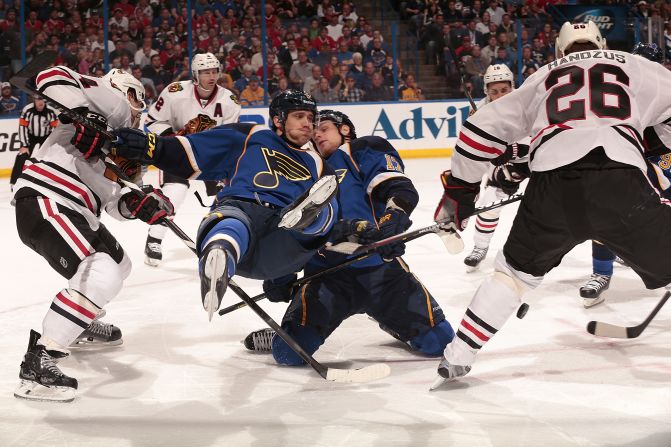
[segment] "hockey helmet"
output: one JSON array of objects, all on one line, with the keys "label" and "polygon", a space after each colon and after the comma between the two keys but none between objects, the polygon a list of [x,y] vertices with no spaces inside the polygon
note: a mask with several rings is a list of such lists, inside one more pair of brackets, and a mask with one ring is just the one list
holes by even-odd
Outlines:
[{"label": "hockey helmet", "polygon": [[592,43],[599,49],[604,49],[606,46],[606,41],[602,36],[600,31],[596,24],[591,20],[585,23],[578,23],[572,24],[566,21],[561,28],[555,44],[555,53],[557,58],[564,57],[567,51],[573,44],[578,42],[583,43]]},{"label": "hockey helmet", "polygon": [[141,105],[139,109],[129,102],[131,108],[136,111],[141,111],[146,108],[145,97],[145,89],[141,82],[129,73],[122,69],[114,68],[102,77],[104,83],[107,87],[119,90],[123,93],[127,101],[127,93],[132,89],[136,99]]},{"label": "hockey helmet", "polygon": [[347,115],[341,112],[329,109],[325,109],[318,112],[318,122],[325,121],[330,121],[334,123],[336,127],[340,130],[340,128],[343,124],[348,126],[350,130],[349,136],[352,140],[356,138],[356,133],[355,128],[353,124]]},{"label": "hockey helmet", "polygon": [[488,84],[498,82],[509,82],[512,88],[514,88],[514,76],[512,72],[507,65],[503,64],[495,64],[489,66],[486,71],[483,77],[484,87],[486,91]]},{"label": "hockey helmet", "polygon": [[277,116],[282,126],[283,126],[289,111],[303,110],[309,111],[314,114],[313,124],[316,128],[318,120],[317,104],[313,97],[309,94],[299,90],[290,90],[281,91],[276,97],[272,99],[269,108],[269,112],[271,128],[274,130],[276,129],[273,118]]},{"label": "hockey helmet", "polygon": [[221,65],[218,59],[213,54],[208,52],[208,53],[197,54],[193,57],[191,65],[192,75],[194,84],[198,85],[199,81],[198,74],[200,70],[212,69],[216,69],[219,73],[221,69]]},{"label": "hockey helmet", "polygon": [[651,43],[647,44],[639,42],[634,47],[631,54],[639,55],[651,61],[661,63],[663,59],[663,52],[661,48],[655,43]]}]

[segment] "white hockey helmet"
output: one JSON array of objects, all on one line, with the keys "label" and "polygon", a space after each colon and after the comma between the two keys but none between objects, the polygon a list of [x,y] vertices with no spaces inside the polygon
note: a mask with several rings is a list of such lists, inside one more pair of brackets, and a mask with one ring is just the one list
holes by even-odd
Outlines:
[{"label": "white hockey helmet", "polygon": [[556,39],[555,50],[556,57],[560,58],[565,56],[566,52],[574,43],[579,42],[584,43],[588,42],[592,43],[599,49],[604,49],[606,46],[606,41],[602,36],[598,26],[591,20],[585,23],[578,23],[572,24],[568,21],[563,24]]},{"label": "white hockey helmet", "polygon": [[221,69],[221,65],[219,61],[213,54],[208,52],[209,53],[197,54],[192,59],[191,67],[193,79],[194,84],[198,85],[199,81],[198,74],[200,70],[211,69],[216,69],[219,73]]},{"label": "white hockey helmet", "polygon": [[139,108],[128,102],[131,108],[136,111],[141,111],[146,108],[145,97],[145,89],[141,82],[132,75],[122,69],[114,68],[103,76],[104,84],[108,87],[116,89],[121,91],[126,99],[129,90],[133,91],[136,99],[140,102],[141,106]]},{"label": "white hockey helmet", "polygon": [[509,82],[512,88],[514,89],[514,76],[512,72],[507,65],[503,64],[495,64],[489,66],[486,71],[483,77],[484,87],[486,91],[488,84],[498,82]]}]

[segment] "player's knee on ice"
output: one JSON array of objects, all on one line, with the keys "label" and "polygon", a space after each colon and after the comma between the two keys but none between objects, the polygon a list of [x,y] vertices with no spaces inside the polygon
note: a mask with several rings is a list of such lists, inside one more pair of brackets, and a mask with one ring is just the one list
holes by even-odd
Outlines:
[{"label": "player's knee on ice", "polygon": [[411,347],[416,350],[430,356],[438,356],[442,355],[445,348],[452,340],[455,334],[453,329],[447,320],[443,320],[428,331],[423,334],[413,337],[409,342]]},{"label": "player's knee on ice", "polygon": [[[323,339],[314,328],[292,324],[284,328],[305,351],[311,355],[315,352],[324,341]],[[278,364],[290,366],[299,366],[307,363],[280,337],[276,334],[272,342],[272,353],[275,360]]]}]

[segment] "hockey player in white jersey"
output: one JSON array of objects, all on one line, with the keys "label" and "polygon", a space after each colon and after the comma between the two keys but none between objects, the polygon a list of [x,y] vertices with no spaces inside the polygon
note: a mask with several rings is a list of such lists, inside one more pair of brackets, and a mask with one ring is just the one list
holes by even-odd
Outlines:
[{"label": "hockey player in white jersey", "polygon": [[[241,108],[235,94],[229,90],[217,85],[221,66],[219,60],[211,53],[195,54],[191,65],[193,80],[172,83],[164,89],[158,99],[149,109],[146,125],[147,130],[161,136],[186,135],[202,131],[218,125],[238,122]],[[176,210],[183,202],[189,189],[189,181],[161,171],[160,186],[164,193],[171,200]],[[167,230],[165,225],[150,226],[145,247],[145,263],[152,266],[157,266],[163,258],[161,244]],[[216,182],[206,182],[209,196],[216,194]]]},{"label": "hockey player in white jersey", "polygon": [[606,50],[604,40],[595,23],[563,24],[556,42],[557,59],[530,76],[520,88],[488,106],[468,119],[462,129],[445,187],[440,215],[452,218],[461,229],[473,211],[479,181],[490,160],[503,152],[507,143],[531,135],[530,164],[532,174],[505,246],[496,258],[495,272],[481,284],[467,309],[454,340],[447,347],[438,369],[440,379],[434,385],[468,374],[479,351],[519,306],[524,293],[538,286],[546,273],[556,266],[573,247],[589,239],[599,240],[615,251],[638,274],[649,289],[665,286],[671,281],[671,239],[658,236],[660,228],[671,227],[671,206],[663,202],[644,174],[647,168],[641,136],[645,128],[671,119],[671,73],[659,64],[625,52]]},{"label": "hockey player in white jersey", "polygon": [[[529,177],[528,160],[528,153],[530,138],[528,137],[521,141],[508,146],[506,152],[502,155],[493,159],[487,173],[486,179],[479,196],[479,202],[483,204],[489,203],[506,198],[517,191],[521,181]],[[491,240],[498,224],[501,208],[497,208],[475,216],[474,249],[464,260],[464,264],[475,270],[487,254]],[[496,100],[506,95],[514,90],[514,75],[505,64],[496,64],[488,67],[483,78],[486,97],[479,103],[479,109]]]},{"label": "hockey player in white jersey", "polygon": [[[18,232],[22,242],[46,259],[52,268],[68,280],[68,286],[56,293],[42,324],[42,335],[31,329],[28,349],[20,368],[21,385],[15,392],[16,397],[41,400],[70,401],[74,399],[77,380],[62,373],[55,362],[69,355],[68,347],[76,343],[121,344],[121,330],[97,320],[103,313],[103,307],[117,295],[131,268],[130,260],[115,238],[100,221],[101,210],[120,220],[137,218],[152,224],[172,213],[171,204],[156,190],[146,190],[142,197],[126,187],[122,189],[116,181],[116,177],[96,154],[107,143],[103,134],[66,119],[62,114],[61,122],[27,163],[15,186],[14,199]],[[102,78],[89,77],[60,65],[40,72],[34,80],[39,92],[105,127],[115,128],[139,123],[139,115],[144,106],[144,88],[132,75],[116,69]],[[140,164],[116,158],[117,163],[127,175],[139,179]]]}]

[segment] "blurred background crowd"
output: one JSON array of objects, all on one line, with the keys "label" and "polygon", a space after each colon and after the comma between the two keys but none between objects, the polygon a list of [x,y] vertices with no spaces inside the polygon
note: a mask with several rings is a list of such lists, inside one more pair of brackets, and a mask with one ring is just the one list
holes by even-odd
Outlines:
[{"label": "blurred background crowd", "polygon": [[[171,82],[191,79],[190,57],[199,52],[213,52],[222,63],[221,84],[235,92],[243,105],[265,105],[273,95],[290,87],[311,92],[320,103],[464,98],[464,87],[476,97],[483,96],[482,76],[489,64],[507,64],[516,75],[517,84],[554,58],[554,41],[563,20],[573,20],[560,10],[565,0],[404,0],[375,0],[360,2],[341,0],[87,0],[0,0],[0,110],[3,115],[18,115],[26,99],[6,81],[30,59],[44,50],[58,50],[58,62],[79,72],[100,76],[113,66],[127,70],[144,83],[149,103]],[[624,37],[608,43],[610,48],[629,50],[636,41],[654,41],[671,53],[671,2],[619,1],[601,1],[593,7],[616,7],[623,12]],[[591,6],[591,2],[567,2]]]}]

